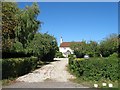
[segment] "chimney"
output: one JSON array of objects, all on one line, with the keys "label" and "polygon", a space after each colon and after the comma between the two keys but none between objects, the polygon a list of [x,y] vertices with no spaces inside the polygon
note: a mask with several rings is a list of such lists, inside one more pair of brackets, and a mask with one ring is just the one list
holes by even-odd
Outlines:
[{"label": "chimney", "polygon": [[62,36],[60,39],[60,45],[63,41]]}]

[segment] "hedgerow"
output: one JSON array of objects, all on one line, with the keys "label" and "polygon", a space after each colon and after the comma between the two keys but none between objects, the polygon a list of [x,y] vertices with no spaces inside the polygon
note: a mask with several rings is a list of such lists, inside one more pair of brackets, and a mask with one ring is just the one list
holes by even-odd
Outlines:
[{"label": "hedgerow", "polygon": [[80,77],[84,79],[85,80],[92,80],[97,81],[101,79],[105,79],[113,81],[115,81],[119,79],[120,79],[119,75],[117,74],[119,73],[118,69],[119,71],[118,66],[118,58],[116,57],[100,58],[91,58],[88,60],[84,59],[86,60],[75,60],[75,58],[71,57],[69,59],[69,67],[70,71],[76,75],[78,77]]},{"label": "hedgerow", "polygon": [[2,79],[6,79],[11,77],[15,77],[26,74],[27,73],[28,73],[36,68],[37,62],[37,58],[35,57],[28,57],[24,58],[16,58],[2,59]]}]

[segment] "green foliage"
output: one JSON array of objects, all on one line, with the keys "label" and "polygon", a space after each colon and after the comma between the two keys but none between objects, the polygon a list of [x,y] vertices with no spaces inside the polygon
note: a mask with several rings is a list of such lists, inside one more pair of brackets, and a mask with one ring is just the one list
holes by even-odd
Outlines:
[{"label": "green foliage", "polygon": [[[0,73],[2,73],[2,59],[0,57]],[[0,77],[1,79],[1,74]]]},{"label": "green foliage", "polygon": [[16,58],[2,59],[2,79],[6,79],[12,77],[16,77],[22,75],[23,75],[30,72],[30,71],[35,69],[37,64],[37,60],[39,60],[35,57],[31,57],[27,58],[28,57],[24,58]]},{"label": "green foliage", "polygon": [[99,45],[97,42],[93,41],[88,42],[88,43],[84,41],[80,42],[82,43],[77,43],[73,42],[73,45],[72,43],[71,47],[74,51],[74,53],[77,57],[78,58],[83,58],[85,54],[86,55],[87,54],[91,57],[96,57],[100,56],[100,55],[104,57],[108,57],[110,55],[114,53],[117,53],[118,49],[118,44],[119,46],[118,41],[118,35],[116,34],[112,34],[110,35],[99,43]]},{"label": "green foliage", "polygon": [[58,58],[64,58],[63,54],[61,53],[63,52],[58,52],[60,51],[56,52],[55,57]]},{"label": "green foliage", "polygon": [[109,56],[109,57],[114,58],[118,57],[118,53],[114,53]]},{"label": "green foliage", "polygon": [[[38,3],[33,3],[32,6],[27,6],[23,9],[19,9],[16,3],[5,2],[5,4],[3,1],[2,6],[2,22],[3,34],[2,32],[3,45],[2,47],[3,51],[2,53],[4,58],[12,58],[7,56],[11,55],[13,57],[22,57],[29,56],[33,55],[37,57],[41,60],[53,60],[53,59],[55,55],[57,49],[58,51],[57,43],[56,39],[52,36],[46,33],[44,34],[37,33],[38,29],[40,28],[41,22],[37,20],[37,17],[40,12],[39,7],[37,4]],[[19,55],[16,55],[17,54]]]},{"label": "green foliage", "polygon": [[17,52],[21,51],[20,49],[21,47],[22,51],[26,48],[27,44],[33,39],[35,34],[38,30],[38,29],[40,26],[41,22],[37,20],[37,16],[39,13],[40,12],[37,3],[33,3],[33,5],[32,6],[28,6],[24,9],[19,9],[16,3],[12,2],[2,2],[2,15],[1,13],[2,17],[2,51],[5,52],[13,52],[13,51]]},{"label": "green foliage", "polygon": [[92,58],[88,60],[74,60],[74,58],[72,57],[70,58],[69,59],[69,67],[70,71],[74,73],[77,77],[80,77],[84,79],[85,80],[90,80],[99,81],[101,79],[109,80],[114,81],[118,80],[119,79],[120,79],[119,75],[118,74],[118,69],[119,71],[118,66],[118,59],[117,57],[111,58],[112,57],[104,58]]},{"label": "green foliage", "polygon": [[73,57],[76,58],[76,55],[75,54],[72,54],[68,55],[68,59],[69,58]]},{"label": "green foliage", "polygon": [[23,50],[23,46],[22,43],[21,43],[17,41],[13,44],[13,45],[12,49],[16,52],[23,52],[24,48]]},{"label": "green foliage", "polygon": [[85,58],[76,58],[74,59],[80,61],[85,60]]},{"label": "green foliage", "polygon": [[58,49],[57,44],[57,43],[56,39],[52,36],[46,33],[44,34],[37,33],[36,35],[35,33],[34,39],[29,43],[27,49],[26,50],[27,54],[29,52],[30,53],[34,53],[32,54],[36,56],[40,58],[38,59],[43,59],[50,60],[54,58],[55,56],[56,50]]},{"label": "green foliage", "polygon": [[77,43],[73,42],[73,45],[72,43],[71,47],[74,51],[74,53],[77,57],[78,58],[83,58],[85,54],[86,55],[87,54],[92,57],[94,56],[98,56],[97,53],[97,51],[98,43],[94,41],[90,41],[89,43],[86,43],[86,41],[82,41],[81,43]]},{"label": "green foliage", "polygon": [[10,51],[11,48],[14,42],[15,36],[15,28],[17,25],[18,24],[16,16],[18,14],[19,10],[19,8],[18,8],[16,3],[12,2],[2,2],[2,15],[1,13],[2,17],[2,49],[3,53],[5,51]]},{"label": "green foliage", "polygon": [[20,10],[18,18],[19,23],[18,24],[16,28],[15,27],[16,31],[16,37],[17,35],[16,39],[23,44],[24,49],[25,48],[28,42],[29,43],[34,37],[34,36],[38,29],[40,24],[40,21],[37,20],[37,15],[38,15],[40,11],[39,12],[39,8],[37,4],[38,3],[32,3],[34,4],[30,7],[29,5],[29,7],[27,6],[24,10]]},{"label": "green foliage", "polygon": [[115,51],[117,54],[118,48],[118,35],[116,34],[112,34],[106,38],[102,41],[101,42],[99,46],[99,51],[102,55],[106,57],[109,56],[109,55],[114,53]]}]

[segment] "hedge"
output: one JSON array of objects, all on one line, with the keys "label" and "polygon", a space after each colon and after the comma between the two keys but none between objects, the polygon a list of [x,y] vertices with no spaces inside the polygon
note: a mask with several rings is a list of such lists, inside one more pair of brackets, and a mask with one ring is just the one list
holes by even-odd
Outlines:
[{"label": "hedge", "polygon": [[55,58],[64,58],[64,57],[62,53],[62,52],[57,51],[55,55]]},{"label": "hedge", "polygon": [[25,54],[25,52],[2,52],[2,58],[6,59],[9,58],[18,58],[21,57],[19,58],[29,57],[33,55],[29,53]]},{"label": "hedge", "polygon": [[75,58],[71,57],[69,59],[69,67],[70,71],[78,77],[80,77],[84,79],[85,80],[93,80],[97,81],[101,79],[112,80],[110,81],[115,81],[119,79],[120,79],[119,75],[117,74],[119,73],[118,69],[119,71],[118,66],[118,58],[116,57],[112,58],[114,57],[102,58],[91,58],[88,60],[75,60]]},{"label": "hedge", "polygon": [[15,77],[26,74],[27,73],[28,73],[36,68],[37,62],[37,58],[35,57],[28,57],[24,58],[16,58],[2,59],[2,79],[6,79],[11,77]]},{"label": "hedge", "polygon": [[0,79],[2,79],[2,59],[0,57]]}]

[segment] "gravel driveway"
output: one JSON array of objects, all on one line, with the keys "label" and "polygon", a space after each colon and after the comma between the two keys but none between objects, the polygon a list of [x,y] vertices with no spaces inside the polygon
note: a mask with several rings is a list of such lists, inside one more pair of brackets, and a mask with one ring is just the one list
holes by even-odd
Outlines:
[{"label": "gravel driveway", "polygon": [[16,80],[18,81],[31,82],[43,82],[47,80],[50,80],[60,82],[66,82],[69,80],[67,79],[74,78],[73,76],[69,74],[66,70],[67,69],[66,65],[68,64],[68,59],[66,58],[64,58],[60,60],[56,60],[55,62],[51,62],[50,64],[43,66],[43,67],[36,70],[31,73],[28,74],[20,77]]},{"label": "gravel driveway", "polygon": [[80,87],[84,88],[84,87],[78,84],[73,83],[68,80],[76,77],[73,76],[69,74],[71,73],[68,73],[66,69],[68,68],[66,67],[68,64],[68,58],[62,58],[64,59],[57,60],[47,65],[45,65],[42,67],[36,70],[31,73],[27,74],[16,79],[16,82],[18,83],[15,83],[9,86],[4,87],[7,88],[20,88],[24,87],[22,88],[28,87],[26,88],[31,87],[35,88],[35,87],[39,88],[50,87],[48,88],[53,87],[51,88],[55,87],[58,88],[56,87],[61,87],[59,88],[64,87],[62,88],[67,87],[67,88],[72,87]]}]

